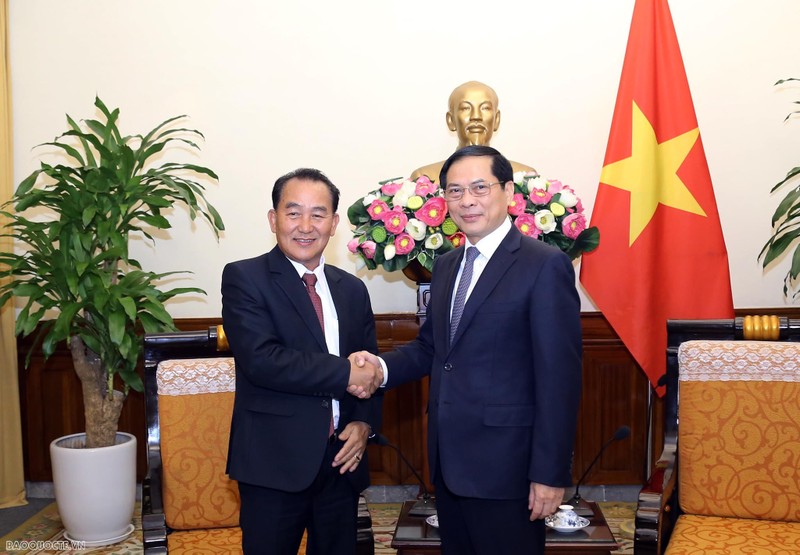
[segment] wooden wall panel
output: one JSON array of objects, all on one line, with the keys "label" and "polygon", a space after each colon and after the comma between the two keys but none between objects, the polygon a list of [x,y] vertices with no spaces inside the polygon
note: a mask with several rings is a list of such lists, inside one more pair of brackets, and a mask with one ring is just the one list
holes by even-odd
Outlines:
[{"label": "wooden wall panel", "polygon": [[[592,484],[642,484],[649,472],[646,466],[649,386],[645,376],[601,314],[582,313],[584,343],[584,380],[572,476],[577,480],[605,442],[623,423],[631,427],[631,437],[610,447],[585,483]],[[52,481],[49,457],[49,442],[63,435],[83,431],[83,411],[79,382],[73,371],[69,352],[65,344],[46,363],[38,351],[34,351],[28,371],[24,369],[24,359],[31,345],[28,340],[19,340],[20,387],[26,481]],[[425,442],[427,383],[413,383],[385,393],[383,434],[404,453],[419,474],[426,475]],[[373,484],[416,484],[416,479],[390,447],[371,446],[369,453]],[[376,316],[379,349],[384,352],[413,339],[418,329],[416,314],[382,314]],[[143,395],[133,392],[124,407],[120,429],[135,434],[139,443],[138,478],[143,478],[146,469]],[[655,461],[663,445],[661,400],[655,399],[653,405],[654,436],[650,451]],[[220,323],[220,318],[193,318],[176,321],[180,329],[195,330]],[[798,318],[800,309],[737,309],[737,315],[769,313]]]}]

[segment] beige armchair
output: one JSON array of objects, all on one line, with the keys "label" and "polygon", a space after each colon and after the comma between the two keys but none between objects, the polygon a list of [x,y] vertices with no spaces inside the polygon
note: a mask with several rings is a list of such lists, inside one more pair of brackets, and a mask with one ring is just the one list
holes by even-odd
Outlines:
[{"label": "beige armchair", "polygon": [[668,361],[664,450],[649,481],[640,494],[636,517],[635,554],[800,554],[800,320],[771,317],[748,317],[729,320],[668,322]]},{"label": "beige armchair", "polygon": [[[145,361],[145,407],[148,443],[147,448],[148,472],[143,484],[142,515],[144,554],[164,554],[241,553],[241,530],[239,526],[239,497],[237,483],[229,479],[225,472],[235,385],[235,365],[222,326],[211,326],[208,330],[149,334],[144,339]],[[362,496],[359,503],[357,547],[358,555],[374,555],[374,537],[366,501]]]}]

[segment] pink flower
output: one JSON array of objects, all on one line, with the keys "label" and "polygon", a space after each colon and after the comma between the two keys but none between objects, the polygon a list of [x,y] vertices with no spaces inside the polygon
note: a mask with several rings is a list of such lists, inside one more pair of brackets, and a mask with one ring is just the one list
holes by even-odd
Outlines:
[{"label": "pink flower", "polygon": [[359,244],[359,239],[357,238],[353,238],[347,243],[347,247],[350,252],[355,254],[357,252]]},{"label": "pink flower", "polygon": [[401,207],[396,207],[396,208],[385,213],[383,221],[387,231],[394,234],[398,234],[404,231],[405,227],[408,222],[408,218]]},{"label": "pink flower", "polygon": [[410,253],[414,249],[415,245],[415,241],[409,234],[405,233],[399,233],[395,238],[396,255],[404,255]]},{"label": "pink flower", "polygon": [[586,219],[584,215],[580,213],[574,213],[565,217],[562,222],[562,230],[565,236],[573,240],[577,238],[582,231],[586,229]]},{"label": "pink flower", "polygon": [[515,226],[525,235],[530,237],[537,238],[541,232],[535,225],[535,218],[530,214],[525,214],[518,216],[514,222]]},{"label": "pink flower", "polygon": [[569,187],[565,187],[559,180],[548,180],[548,187],[547,191],[552,195],[560,191],[565,188],[569,189]]},{"label": "pink flower", "polygon": [[508,213],[514,216],[518,216],[524,213],[527,204],[523,194],[519,193],[515,193],[508,207]]},{"label": "pink flower", "polygon": [[446,201],[441,197],[435,197],[428,200],[420,209],[415,212],[415,216],[420,220],[429,226],[434,227],[441,225],[445,220],[447,213]]},{"label": "pink flower", "polygon": [[552,197],[552,194],[548,191],[542,189],[534,188],[530,193],[530,200],[535,204],[539,205],[548,204]]},{"label": "pink flower", "polygon": [[390,182],[385,184],[381,187],[381,191],[384,195],[389,196],[394,196],[397,192],[402,186],[402,182]]},{"label": "pink flower", "polygon": [[452,235],[448,237],[448,238],[454,247],[459,247],[465,244],[466,238],[465,234],[459,231]]},{"label": "pink flower", "polygon": [[383,220],[385,213],[389,211],[389,208],[385,201],[379,199],[375,199],[370,205],[367,210],[373,220]]},{"label": "pink flower", "polygon": [[360,246],[363,252],[365,257],[369,259],[373,259],[375,254],[376,246],[376,242],[369,240],[364,242]]},{"label": "pink flower", "polygon": [[431,194],[437,190],[438,186],[434,183],[426,176],[420,176],[416,181],[415,194],[424,197]]}]

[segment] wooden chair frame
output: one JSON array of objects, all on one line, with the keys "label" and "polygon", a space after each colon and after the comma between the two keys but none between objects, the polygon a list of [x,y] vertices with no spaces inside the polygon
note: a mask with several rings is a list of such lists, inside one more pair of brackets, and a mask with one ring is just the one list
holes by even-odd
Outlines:
[{"label": "wooden chair frame", "polygon": [[156,555],[168,553],[166,520],[163,507],[162,486],[162,466],[156,373],[159,363],[166,360],[199,358],[226,357],[231,356],[222,326],[211,326],[207,330],[148,334],[144,337],[144,363],[145,409],[147,432],[147,454],[148,470],[143,483],[142,518],[144,553]]}]

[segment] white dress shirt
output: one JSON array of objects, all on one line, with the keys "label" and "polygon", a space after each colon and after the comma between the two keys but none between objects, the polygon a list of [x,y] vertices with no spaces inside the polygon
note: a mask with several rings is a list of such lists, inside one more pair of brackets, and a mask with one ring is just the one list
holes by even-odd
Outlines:
[{"label": "white dress shirt", "polygon": [[[313,272],[309,270],[303,265],[290,259],[289,260],[297,272],[300,280],[305,273],[313,273],[317,278],[315,289],[321,300],[323,311],[324,333],[329,354],[340,356],[339,347],[339,329],[337,312],[325,277],[324,268],[325,259],[323,254],[318,265]],[[339,414],[339,401],[332,398],[332,410],[334,423],[334,427],[338,430]]]}]

